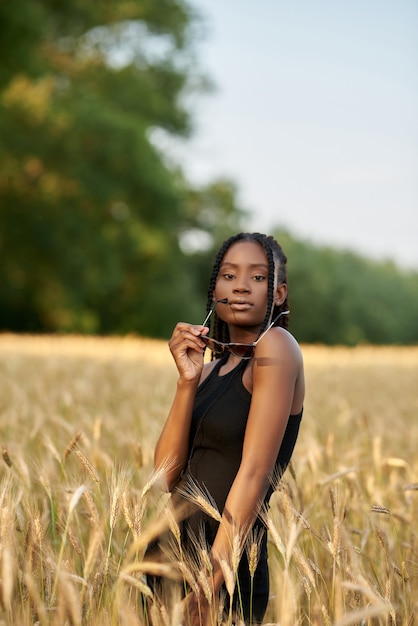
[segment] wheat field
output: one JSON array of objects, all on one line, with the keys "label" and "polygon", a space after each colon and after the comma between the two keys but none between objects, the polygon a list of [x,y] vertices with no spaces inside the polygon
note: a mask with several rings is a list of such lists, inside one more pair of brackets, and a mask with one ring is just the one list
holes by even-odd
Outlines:
[{"label": "wheat field", "polygon": [[[30,625],[143,626],[151,617],[154,625],[181,624],[178,604],[156,606],[144,575],[150,566],[143,558],[146,545],[170,521],[158,474],[152,472],[153,448],[172,398],[177,375],[165,342],[136,338],[37,337],[2,335],[0,339],[0,442],[2,449],[0,476],[0,625]],[[355,348],[304,346],[307,392],[303,422],[293,460],[264,515],[269,529],[271,594],[265,623],[285,625],[418,625],[418,347],[359,347]],[[191,564],[182,564],[201,594],[209,593]],[[165,564],[167,576],[180,564]]]}]

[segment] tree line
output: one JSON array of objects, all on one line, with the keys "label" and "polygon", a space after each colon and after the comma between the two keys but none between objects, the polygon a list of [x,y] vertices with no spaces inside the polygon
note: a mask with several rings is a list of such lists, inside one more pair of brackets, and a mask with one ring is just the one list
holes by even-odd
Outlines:
[{"label": "tree line", "polygon": [[349,250],[341,250],[326,246],[316,246],[311,243],[295,239],[283,232],[276,235],[281,240],[289,258],[290,305],[292,309],[292,328],[299,339],[306,342],[315,343],[356,345],[360,343],[409,345],[418,343],[418,271],[402,269],[390,260],[373,260]]},{"label": "tree line", "polygon": [[[39,0],[22,0],[18,3],[2,3],[0,13],[0,330],[19,332],[134,333],[157,337],[168,337],[176,320],[202,321],[205,311],[207,280],[215,249],[227,235],[245,229],[247,215],[237,202],[237,189],[231,180],[218,179],[199,187],[189,182],[167,147],[174,142],[187,140],[193,131],[193,99],[209,88],[209,81],[202,75],[196,61],[196,48],[204,24],[195,7],[180,0],[116,0],[110,3]],[[389,262],[376,263],[351,253],[316,247],[278,229],[277,235],[288,255],[292,310],[292,330],[300,341],[355,344],[364,341],[376,343],[413,343],[418,341],[418,272],[405,272]]]}]

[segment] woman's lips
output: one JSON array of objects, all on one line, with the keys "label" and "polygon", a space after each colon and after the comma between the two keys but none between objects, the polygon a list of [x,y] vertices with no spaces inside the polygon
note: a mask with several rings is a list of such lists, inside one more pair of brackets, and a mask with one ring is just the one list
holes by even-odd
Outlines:
[{"label": "woman's lips", "polygon": [[247,310],[251,308],[252,304],[246,301],[241,301],[235,300],[237,301],[229,301],[228,303],[231,309],[239,311]]}]

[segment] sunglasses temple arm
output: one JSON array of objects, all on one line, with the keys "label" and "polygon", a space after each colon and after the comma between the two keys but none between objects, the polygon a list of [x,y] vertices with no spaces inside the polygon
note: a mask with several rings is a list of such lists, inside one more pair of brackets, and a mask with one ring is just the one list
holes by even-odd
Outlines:
[{"label": "sunglasses temple arm", "polygon": [[283,315],[289,314],[290,312],[290,310],[286,310],[281,312],[277,315],[266,329],[260,336],[255,343],[259,343],[257,342],[272,328],[279,318]]},{"label": "sunglasses temple arm", "polygon": [[[257,341],[263,337],[266,332],[272,328],[274,324],[282,315],[288,314],[291,312],[288,310],[279,313],[274,319],[268,327],[262,334]],[[205,326],[207,322],[212,314],[218,303],[219,302],[225,303],[224,302],[224,300],[220,300],[214,302],[201,326]]]},{"label": "sunglasses temple arm", "polygon": [[214,302],[207,315],[204,321],[202,322],[202,326],[206,326],[206,324],[213,312],[217,304],[217,302]]},{"label": "sunglasses temple arm", "polygon": [[290,312],[290,310],[286,310],[281,312],[274,318],[274,319],[271,324],[272,327],[276,321],[283,315],[288,315]]},{"label": "sunglasses temple arm", "polygon": [[226,298],[222,298],[224,299],[217,300],[213,302],[212,306],[209,311],[205,319],[202,324],[204,327],[215,309],[218,303],[226,304],[228,303],[228,299]]}]

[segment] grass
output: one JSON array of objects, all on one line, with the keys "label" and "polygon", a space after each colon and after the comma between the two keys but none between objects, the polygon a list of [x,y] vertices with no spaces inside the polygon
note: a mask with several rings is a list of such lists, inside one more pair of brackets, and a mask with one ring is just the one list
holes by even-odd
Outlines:
[{"label": "grass", "polygon": [[[170,405],[177,375],[164,342],[133,338],[24,337],[0,335],[0,440],[3,461],[0,466],[0,623],[14,626],[82,624],[88,626],[142,625],[148,623],[145,599],[152,594],[145,581],[144,549],[150,539],[166,524],[176,531],[152,468],[153,447]],[[418,621],[418,391],[418,348],[332,348],[305,346],[304,351],[307,381],[307,396],[301,432],[292,464],[273,498],[268,513],[271,596],[265,622],[283,625],[411,625]],[[204,553],[200,570],[183,561],[181,574],[210,597],[203,575]],[[151,612],[157,624],[179,624],[177,603]],[[257,557],[257,537],[247,546],[252,564]],[[174,570],[169,565],[156,571],[172,576]],[[233,571],[225,570],[233,585]]]}]

